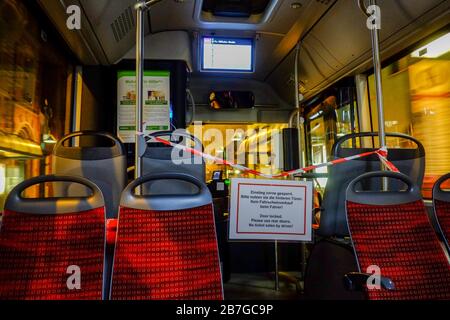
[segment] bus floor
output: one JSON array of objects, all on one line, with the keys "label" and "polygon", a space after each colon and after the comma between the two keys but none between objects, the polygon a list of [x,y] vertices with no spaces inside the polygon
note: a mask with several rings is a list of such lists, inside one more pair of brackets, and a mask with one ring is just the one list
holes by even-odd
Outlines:
[{"label": "bus floor", "polygon": [[[302,298],[301,293],[297,291],[296,284],[281,277],[279,279],[279,291],[275,290],[274,274],[259,273],[245,274],[238,274],[234,273],[228,282],[224,284],[224,292],[226,300],[297,300]],[[299,277],[299,274],[293,273],[289,273],[294,277]]]}]

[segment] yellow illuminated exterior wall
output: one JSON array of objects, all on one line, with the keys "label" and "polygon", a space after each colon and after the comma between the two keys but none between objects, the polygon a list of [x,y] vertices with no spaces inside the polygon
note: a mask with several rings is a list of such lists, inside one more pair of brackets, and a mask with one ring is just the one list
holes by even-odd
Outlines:
[{"label": "yellow illuminated exterior wall", "polygon": [[[256,124],[224,124],[206,124],[202,125],[202,135],[195,134],[194,126],[189,126],[188,131],[202,141],[206,153],[226,159],[237,163],[238,159],[245,159],[245,166],[257,171],[268,174],[275,174],[282,171],[282,160],[281,155],[282,145],[282,129],[287,127],[287,124],[258,123]],[[225,178],[243,177],[248,178],[258,178],[253,175],[219,164],[206,161],[206,179],[210,180],[214,171],[222,170]],[[224,138],[219,143],[220,147],[216,148],[211,147],[212,136],[216,137],[220,136]],[[230,138],[230,132],[235,132],[234,136]],[[271,156],[270,164],[268,164]],[[272,141],[274,139],[279,141]]]},{"label": "yellow illuminated exterior wall", "polygon": [[[63,135],[67,121],[66,116],[66,97],[67,89],[66,85],[70,66],[69,61],[54,38],[45,36],[47,29],[42,27],[40,22],[26,1],[14,0],[0,1],[0,213],[2,212],[5,200],[9,191],[16,185],[25,179],[50,173],[48,157],[45,157],[41,145],[43,134],[51,134],[57,139]],[[27,196],[39,196],[39,187],[27,188]]]},{"label": "yellow illuminated exterior wall", "polygon": [[[422,189],[424,197],[430,198],[433,185],[436,179],[450,171],[450,51],[436,58],[416,58],[409,55],[384,68],[382,74],[384,106],[385,126],[387,132],[398,132],[410,135],[419,140],[424,146],[426,154],[426,165],[424,182]],[[374,77],[372,74],[369,78],[369,87],[373,131],[378,131],[378,119],[376,109],[376,103]],[[399,145],[395,139],[388,139],[387,143],[391,147],[409,147],[404,145]]]}]

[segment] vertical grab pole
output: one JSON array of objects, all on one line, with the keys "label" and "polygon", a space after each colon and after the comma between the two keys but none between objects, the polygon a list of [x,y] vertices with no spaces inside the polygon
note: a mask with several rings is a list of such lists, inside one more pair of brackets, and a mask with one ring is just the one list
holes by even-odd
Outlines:
[{"label": "vertical grab pole", "polygon": [[[295,110],[291,117],[289,121],[289,126],[292,127],[293,123],[293,116],[295,115],[297,118],[297,128],[299,132],[299,142],[302,147],[302,134],[303,132],[302,127],[303,125],[300,120],[300,98],[298,94],[299,83],[298,74],[298,61],[300,54],[301,41],[299,41],[295,47],[295,54],[294,71],[295,93]],[[302,271],[302,276],[304,279],[306,267],[306,244],[302,243],[300,246],[300,254],[302,258],[302,265],[301,263]],[[299,159],[300,168],[303,167],[303,154],[300,148],[299,149],[300,152]]]},{"label": "vertical grab pole", "polygon": [[300,153],[299,158],[299,164],[300,168],[303,167],[302,139],[302,129],[303,121],[301,121],[300,99],[299,98],[299,88],[298,65],[299,59],[301,44],[300,40],[295,47],[295,60],[294,71],[295,93],[295,111],[291,115],[289,121],[289,127],[293,127],[294,117],[296,117],[296,121],[299,135],[298,140],[300,145],[299,150]]},{"label": "vertical grab pole", "polygon": [[279,291],[279,270],[278,253],[278,242],[279,241],[275,240],[275,290],[278,291]]},{"label": "vertical grab pole", "polygon": [[295,70],[294,74],[295,86],[295,100],[296,110],[299,111],[300,107],[299,94],[298,90],[299,88],[298,69],[298,63],[300,48],[300,41],[299,41],[296,46],[295,51],[296,49],[295,58],[295,67],[294,65]]},{"label": "vertical grab pole", "polygon": [[[296,46],[295,51],[294,79],[295,81],[295,104],[296,108],[297,126],[300,135],[299,138],[300,145],[302,140],[302,125],[300,119],[301,115],[300,114],[300,108],[299,89],[298,66],[300,51],[301,45],[301,41],[299,41]],[[304,278],[306,267],[306,244],[302,242],[301,247],[301,256],[302,260],[301,264],[302,276]],[[300,167],[303,167],[303,154],[301,149],[299,149],[300,153],[299,157],[299,161]]]},{"label": "vertical grab pole", "polygon": [[[380,147],[385,148],[386,146],[385,119],[384,121],[384,109],[383,92],[382,85],[381,62],[380,58],[379,37],[379,30],[376,28],[372,28],[371,31],[372,45],[375,80],[376,90],[377,109],[378,117],[379,139]],[[387,191],[389,187],[387,178],[382,178],[382,187],[383,191]],[[376,0],[369,0],[369,5],[376,5]],[[386,170],[385,164],[381,163],[381,170]]]},{"label": "vertical grab pole", "polygon": [[[141,141],[144,130],[143,125],[143,105],[144,97],[143,93],[144,71],[144,18],[144,12],[148,10],[153,5],[163,0],[151,0],[149,1],[143,1],[137,2],[135,6],[136,14],[136,111],[135,115],[136,117],[135,121],[136,131],[135,158],[135,178],[141,177],[142,173],[142,159],[143,147],[142,144],[146,141]],[[136,192],[140,191],[138,187]]]},{"label": "vertical grab pole", "polygon": [[[303,167],[303,154],[302,150],[303,140],[303,119],[301,116],[300,104],[299,93],[299,85],[298,68],[299,58],[301,46],[301,41],[300,39],[295,48],[294,74],[294,87],[295,110],[291,113],[288,124],[289,128],[293,128],[295,117],[298,130],[299,152],[299,168]],[[301,269],[302,277],[304,278],[306,267],[306,257],[307,253],[306,244],[302,243],[300,248],[301,262]]]},{"label": "vertical grab pole", "polygon": [[[380,58],[379,37],[379,33],[377,25],[372,25],[370,29],[371,33],[372,49],[375,81],[376,91],[377,113],[378,117],[378,125],[379,139],[380,147],[385,148],[386,146],[386,137],[385,128],[384,111],[383,92],[382,85],[381,62]],[[364,13],[368,17],[370,17],[369,13],[367,9],[364,4],[364,0],[359,0],[358,4],[360,8]],[[383,191],[388,191],[388,182],[387,178],[382,178],[382,187]],[[369,6],[376,6],[376,0],[369,0]],[[381,163],[381,170],[386,170],[385,164]],[[376,19],[380,19],[380,17],[375,17]]]},{"label": "vertical grab pole", "polygon": [[141,2],[136,4],[135,8],[137,13],[136,24],[136,103],[135,120],[136,132],[135,155],[135,179],[141,177],[142,173],[142,163],[139,136],[143,131],[143,89],[144,67],[144,12],[146,8],[145,2]]},{"label": "vertical grab pole", "polygon": [[[379,43],[379,32],[377,28],[372,28],[371,31],[372,48],[375,79],[378,120],[379,135],[380,143],[380,147],[386,147],[385,120],[384,122],[384,107],[382,86],[381,65]],[[369,0],[369,5],[376,5],[376,0]]]}]

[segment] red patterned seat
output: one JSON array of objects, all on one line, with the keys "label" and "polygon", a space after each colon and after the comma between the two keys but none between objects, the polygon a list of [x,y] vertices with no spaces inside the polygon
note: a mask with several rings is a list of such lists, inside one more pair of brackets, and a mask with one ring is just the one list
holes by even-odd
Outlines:
[{"label": "red patterned seat", "polygon": [[[450,173],[443,176],[437,180],[433,188],[433,198],[434,212],[438,223],[447,245],[447,247],[450,251],[450,244],[449,246],[450,236],[450,191],[446,191],[442,188],[450,189]],[[447,185],[444,186],[446,181],[448,181]]]},{"label": "red patterned seat", "polygon": [[[133,209],[124,205],[123,195],[119,215],[118,233],[114,259],[113,276],[111,294],[111,300],[219,300],[223,298],[220,267],[212,206],[210,196],[205,198],[206,186],[201,186],[203,196],[198,196],[203,204],[195,207],[172,210],[176,206],[183,206],[184,200],[194,203],[199,203],[195,199],[187,200],[195,196],[183,196],[177,201],[176,196],[164,197],[149,197],[140,203],[136,202]],[[181,180],[185,180],[186,175],[178,174],[150,176],[142,178],[135,183],[125,189],[124,193],[130,192],[138,185],[150,180],[169,179],[174,176]],[[148,206],[153,209],[139,209],[135,207]],[[199,181],[191,177],[190,181]]]},{"label": "red patterned seat", "polygon": [[[103,281],[103,269],[105,238],[105,209],[93,200],[87,200],[84,204],[73,199],[66,203],[62,200],[27,199],[22,203],[18,195],[28,186],[32,186],[38,180],[34,179],[30,182],[28,181],[14,189],[7,200],[0,231],[0,300],[8,299],[15,300],[98,300],[102,299]],[[79,267],[80,282],[81,288],[74,288],[71,276],[75,275],[79,271],[74,271],[73,266]],[[92,209],[81,211],[75,209],[72,204],[81,208],[93,205]],[[45,177],[46,181],[57,181],[55,177],[50,178]],[[71,208],[73,212],[65,212]],[[39,183],[45,182],[40,178]]]},{"label": "red patterned seat", "polygon": [[434,202],[435,210],[440,226],[444,235],[447,240],[447,242],[450,238],[450,202],[435,200]]},{"label": "red patterned seat", "polygon": [[[395,285],[395,290],[377,289],[367,290],[369,299],[450,299],[450,264],[431,225],[422,200],[416,187],[409,187],[408,191],[402,192],[354,192],[350,189],[358,182],[365,178],[384,176],[388,173],[369,173],[358,178],[351,183],[347,191],[347,220],[356,257],[361,272],[366,272],[369,266],[379,266],[382,276],[391,279]],[[407,177],[401,174],[390,173],[388,176],[406,181]]]}]

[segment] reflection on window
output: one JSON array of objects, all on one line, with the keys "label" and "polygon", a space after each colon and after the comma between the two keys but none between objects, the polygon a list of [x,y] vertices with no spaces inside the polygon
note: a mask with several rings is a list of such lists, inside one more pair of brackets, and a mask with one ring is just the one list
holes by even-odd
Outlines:
[{"label": "reflection on window", "polygon": [[[36,16],[36,8],[32,7],[32,3],[15,0],[0,1],[0,213],[3,209],[4,201],[9,191],[16,185],[25,179],[49,172],[49,160],[45,158],[48,152],[43,136],[59,138],[64,134],[65,126],[66,92],[66,83],[68,76],[69,64],[59,48],[55,45],[56,41],[41,25]],[[28,194],[35,197],[39,192],[39,188],[29,188]]]},{"label": "reflection on window", "polygon": [[352,114],[352,110],[353,106],[352,104],[348,104],[336,110],[337,120],[337,137],[341,137],[351,133],[353,132],[357,132],[358,130],[358,125],[357,121],[354,117],[354,114]]},{"label": "reflection on window", "polygon": [[[450,37],[447,33],[383,69],[382,73],[385,121],[386,131],[405,133],[413,136],[424,145],[426,153],[426,169],[423,191],[424,197],[431,197],[431,188],[438,177],[450,171],[450,62],[450,42],[444,40]],[[372,109],[373,128],[377,131],[377,113],[375,109],[375,95],[374,78],[372,74],[369,78],[369,87]],[[396,147],[395,142],[391,140],[391,147]]]}]

